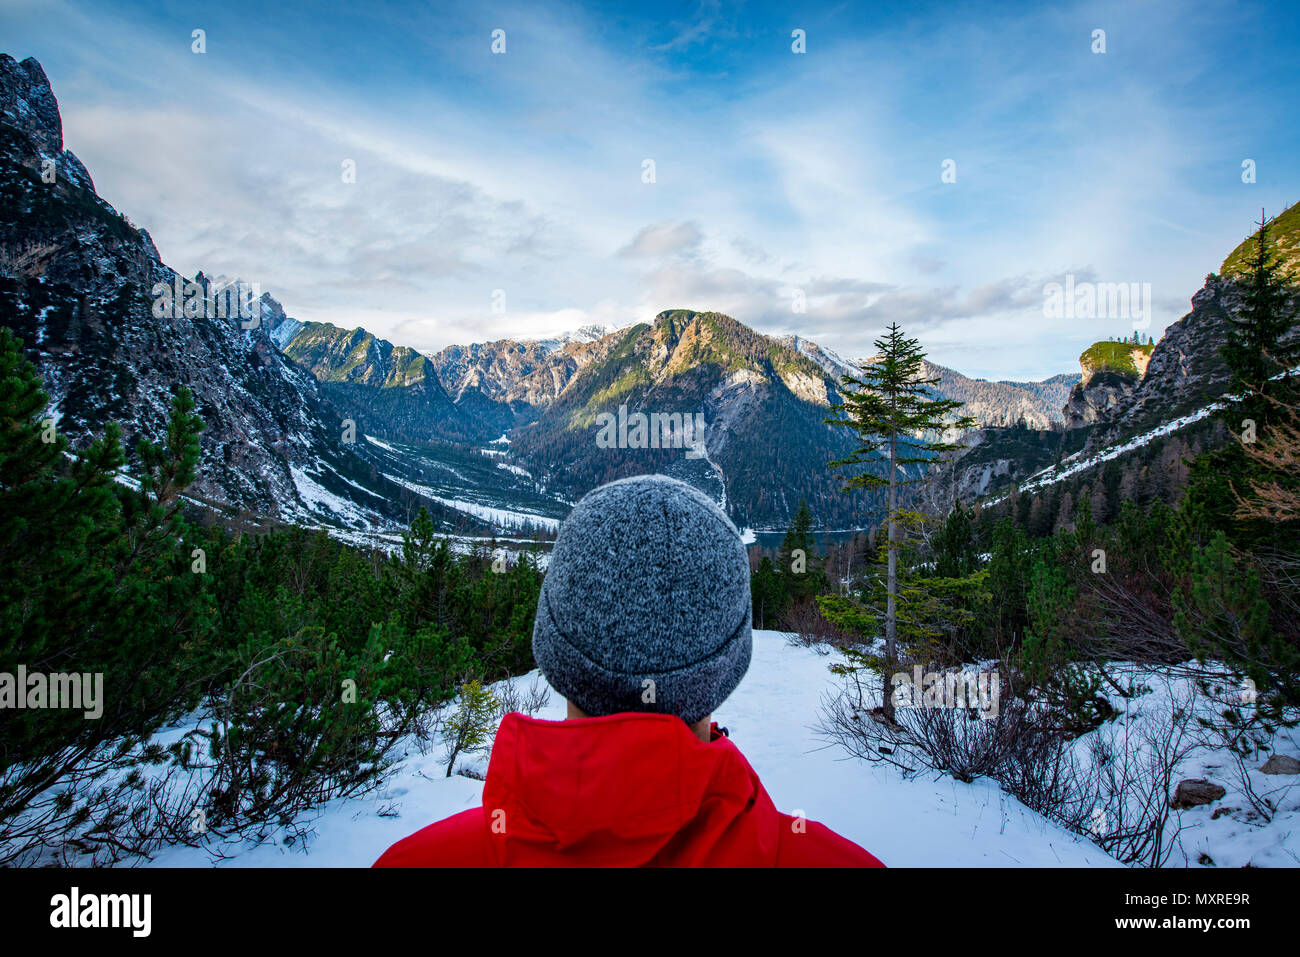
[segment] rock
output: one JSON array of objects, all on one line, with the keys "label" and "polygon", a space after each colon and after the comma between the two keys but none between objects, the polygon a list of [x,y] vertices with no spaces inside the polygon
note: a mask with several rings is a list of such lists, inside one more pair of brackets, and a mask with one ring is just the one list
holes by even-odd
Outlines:
[{"label": "rock", "polygon": [[1072,388],[1063,410],[1066,427],[1072,429],[1093,424],[1110,417],[1126,407],[1148,365],[1149,352],[1135,345],[1129,357],[1134,368],[1112,368],[1091,363],[1087,352],[1080,358],[1081,378]]},{"label": "rock", "polygon": [[1261,773],[1274,775],[1281,774],[1291,775],[1300,774],[1300,760],[1290,756],[1274,754],[1259,769]]},{"label": "rock", "polygon": [[4,114],[6,121],[26,134],[44,155],[56,156],[63,151],[61,119],[57,102],[44,71],[36,60],[30,57],[20,62],[7,54],[0,54],[0,114]]},{"label": "rock", "polygon": [[1223,787],[1203,779],[1186,779],[1179,783],[1170,806],[1175,809],[1184,809],[1210,803],[1223,797],[1226,792]]}]

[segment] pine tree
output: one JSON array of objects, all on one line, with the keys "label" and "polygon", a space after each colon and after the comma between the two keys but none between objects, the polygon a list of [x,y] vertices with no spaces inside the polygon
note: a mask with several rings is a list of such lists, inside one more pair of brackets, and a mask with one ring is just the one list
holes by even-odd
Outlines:
[{"label": "pine tree", "polygon": [[1285,425],[1288,404],[1296,401],[1295,367],[1300,360],[1300,337],[1292,334],[1298,316],[1294,307],[1297,285],[1274,250],[1270,233],[1271,220],[1262,215],[1255,235],[1248,242],[1244,276],[1238,280],[1242,290],[1242,306],[1237,315],[1229,317],[1229,326],[1220,352],[1231,373],[1230,390],[1241,397],[1239,401],[1225,403],[1219,414],[1232,439],[1226,446],[1200,455],[1191,463],[1187,496],[1215,527],[1224,530],[1235,543],[1249,545],[1269,537],[1284,546],[1285,532],[1279,538],[1279,528],[1237,514],[1241,499],[1251,496],[1250,487],[1268,479],[1268,469],[1245,452],[1242,436],[1247,430],[1268,441],[1275,425]]},{"label": "pine tree", "polygon": [[[954,400],[933,399],[933,389],[941,380],[923,378],[922,365],[925,357],[917,340],[907,338],[895,322],[875,344],[879,357],[860,367],[861,376],[843,375],[843,401],[831,409],[844,417],[826,420],[828,424],[851,429],[858,446],[846,458],[831,462],[829,467],[868,466],[847,478],[843,490],[887,488],[888,558],[885,639],[886,646],[883,701],[886,717],[892,720],[893,710],[887,685],[897,656],[898,535],[898,487],[911,483],[900,478],[900,467],[932,463],[934,456],[957,448],[953,444],[924,438],[926,433],[939,434],[948,429],[967,430],[975,425],[972,417],[952,418],[964,403]],[[877,475],[869,469],[878,465],[887,452],[888,477]]]},{"label": "pine tree", "polygon": [[815,552],[812,530],[812,516],[806,502],[802,499],[778,549],[776,571],[782,576],[785,593],[791,603],[801,604],[810,600],[818,590],[821,567]]},{"label": "pine tree", "polygon": [[957,501],[945,520],[943,525],[931,542],[934,559],[934,575],[939,577],[956,578],[971,574],[979,565],[978,555],[970,513]]},{"label": "pine tree", "polygon": [[[19,342],[6,330],[0,330],[0,661],[23,663],[33,672],[94,674],[107,691],[96,720],[85,720],[77,709],[22,710],[0,707],[0,849],[6,844],[6,826],[24,811],[53,830],[97,826],[75,809],[92,782],[106,771],[131,762],[131,745],[145,741],[167,719],[198,699],[197,669],[206,663],[215,617],[204,575],[193,574],[175,506],[178,493],[193,476],[200,422],[193,416],[188,394],[177,395],[162,445],[148,447],[136,493],[115,481],[124,461],[117,427],[110,424],[85,450],[71,451],[45,410],[47,400],[34,367],[22,357]],[[139,777],[124,776],[125,788]]]},{"label": "pine tree", "polygon": [[489,749],[494,735],[494,725],[501,702],[494,693],[476,679],[462,684],[459,704],[445,725],[444,736],[448,757],[446,776],[451,777],[458,755],[476,753]]},{"label": "pine tree", "polygon": [[1271,242],[1269,230],[1272,221],[1262,214],[1246,263],[1242,306],[1237,316],[1230,315],[1225,341],[1220,351],[1232,374],[1231,389],[1248,394],[1242,409],[1262,423],[1268,416],[1267,404],[1258,397],[1275,394],[1276,389],[1270,387],[1270,379],[1282,371],[1288,380],[1300,357],[1300,341],[1284,342],[1298,318],[1289,304],[1296,291],[1293,277],[1286,271]]},{"label": "pine tree", "polygon": [[755,628],[764,629],[776,624],[779,616],[788,603],[783,580],[777,573],[770,558],[764,555],[751,577],[751,592],[753,608],[753,620]]}]

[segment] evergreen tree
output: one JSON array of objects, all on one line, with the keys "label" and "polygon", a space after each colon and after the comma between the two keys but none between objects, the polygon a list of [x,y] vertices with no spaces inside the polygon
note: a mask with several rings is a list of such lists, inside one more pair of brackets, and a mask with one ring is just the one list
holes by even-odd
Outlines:
[{"label": "evergreen tree", "polygon": [[[184,707],[194,704],[202,690],[198,668],[209,663],[207,648],[213,636],[213,607],[202,575],[193,573],[176,512],[176,495],[193,476],[194,453],[201,424],[192,414],[192,398],[184,390],[176,397],[163,445],[147,447],[137,493],[115,481],[124,461],[117,426],[111,425],[84,450],[72,452],[45,411],[47,400],[36,371],[8,330],[0,330],[0,662],[24,665],[28,673],[93,675],[102,690],[98,716],[89,721],[78,708],[15,709],[8,696],[30,690],[0,683],[0,850],[6,844],[6,826],[23,812],[53,828],[87,823],[76,806],[96,779],[126,762],[131,749]],[[118,791],[139,787],[139,778],[127,775]]]},{"label": "evergreen tree", "polygon": [[784,579],[776,571],[770,558],[764,555],[751,577],[751,590],[754,628],[764,629],[776,625],[782,612],[788,606],[788,597],[786,593]]},{"label": "evergreen tree", "polygon": [[971,574],[978,566],[979,562],[970,513],[957,501],[946,518],[940,530],[934,537],[931,543],[934,559],[933,574],[938,577],[956,578]]},{"label": "evergreen tree", "polygon": [[820,589],[823,577],[821,563],[815,552],[814,536],[811,529],[812,516],[806,502],[802,499],[778,549],[776,570],[782,576],[785,594],[789,602],[798,605],[811,600]]},{"label": "evergreen tree", "polygon": [[[937,454],[956,449],[955,445],[922,437],[926,434],[939,434],[948,429],[967,430],[975,425],[972,417],[952,418],[964,403],[954,400],[934,399],[932,390],[941,378],[923,379],[922,366],[924,355],[917,340],[907,338],[895,322],[875,344],[879,357],[860,367],[861,376],[843,375],[843,401],[831,409],[844,417],[825,420],[830,424],[851,429],[857,446],[848,457],[830,463],[831,468],[868,466],[848,477],[843,490],[888,488],[887,597],[884,621],[886,646],[883,699],[887,717],[892,719],[893,707],[886,687],[897,656],[898,534],[898,489],[909,482],[900,479],[900,468],[913,464],[929,464]],[[869,470],[879,465],[883,456],[888,464],[887,478]]]},{"label": "evergreen tree", "polygon": [[1229,326],[1220,352],[1231,373],[1230,390],[1240,396],[1239,401],[1225,403],[1219,415],[1230,435],[1237,437],[1222,448],[1201,454],[1191,464],[1187,494],[1198,512],[1239,545],[1249,546],[1269,538],[1277,547],[1285,547],[1285,532],[1279,537],[1280,527],[1237,514],[1240,501],[1249,495],[1251,486],[1269,480],[1267,465],[1246,454],[1242,436],[1251,430],[1256,437],[1267,439],[1274,425],[1285,426],[1288,404],[1296,401],[1295,367],[1300,360],[1300,337],[1292,333],[1297,322],[1296,284],[1275,251],[1270,234],[1271,220],[1262,215],[1257,231],[1248,245],[1244,276],[1240,280],[1243,295],[1241,309],[1229,318]]},{"label": "evergreen tree", "polygon": [[448,757],[446,776],[452,775],[457,758],[461,755],[481,752],[489,748],[495,732],[494,725],[500,709],[500,700],[489,688],[485,688],[479,680],[475,679],[462,684],[458,705],[446,724],[444,730],[444,740]]},{"label": "evergreen tree", "polygon": [[1241,310],[1235,315],[1229,315],[1229,324],[1221,353],[1232,375],[1231,389],[1247,394],[1241,409],[1254,414],[1259,422],[1266,421],[1269,409],[1261,397],[1274,394],[1278,391],[1270,382],[1273,376],[1283,372],[1288,381],[1300,357],[1300,340],[1285,341],[1298,318],[1290,303],[1296,292],[1293,279],[1276,253],[1269,234],[1270,219],[1262,215],[1247,258]]}]

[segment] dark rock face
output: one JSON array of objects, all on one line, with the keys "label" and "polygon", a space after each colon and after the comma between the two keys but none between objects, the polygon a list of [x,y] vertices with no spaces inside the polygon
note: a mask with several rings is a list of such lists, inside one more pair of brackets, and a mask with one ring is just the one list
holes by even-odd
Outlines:
[{"label": "dark rock face", "polygon": [[[184,288],[196,309],[158,310],[158,289],[174,290],[179,276],[161,261],[151,238],[100,198],[73,155],[63,149],[58,105],[38,63],[0,55],[0,322],[14,331],[42,373],[59,430],[76,445],[85,444],[114,419],[122,426],[127,449],[134,450],[136,436],[160,437],[174,392],[183,384],[192,390],[205,425],[199,476],[190,492],[216,507],[285,519],[335,521],[356,526],[373,522],[388,512],[396,489],[374,482],[368,465],[342,443],[341,417],[323,401],[313,378],[284,358],[269,336],[270,319],[284,313],[269,295],[254,303],[248,320],[206,308],[220,286],[200,274]],[[48,160],[57,163],[54,176],[48,176]]]},{"label": "dark rock face", "polygon": [[1135,377],[1108,370],[1103,370],[1084,378],[1072,388],[1063,410],[1066,428],[1076,428],[1093,424],[1113,414],[1124,406],[1136,387],[1137,381]]},{"label": "dark rock face", "polygon": [[44,71],[36,60],[29,58],[19,62],[7,54],[0,53],[0,116],[24,137],[28,145],[28,162],[39,170],[44,169],[47,161],[53,164],[53,172],[58,177],[69,179],[75,184],[93,191],[94,186],[84,166],[76,156],[63,148],[61,120],[57,102]]},{"label": "dark rock face", "polygon": [[37,61],[31,58],[18,62],[6,54],[0,54],[0,108],[13,125],[31,140],[36,149],[46,154],[57,155],[63,151],[61,120],[57,103],[45,73]]}]

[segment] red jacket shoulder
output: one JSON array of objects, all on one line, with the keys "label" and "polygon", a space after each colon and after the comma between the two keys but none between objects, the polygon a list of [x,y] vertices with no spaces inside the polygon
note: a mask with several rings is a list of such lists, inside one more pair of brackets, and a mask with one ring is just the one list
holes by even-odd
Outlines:
[{"label": "red jacket shoulder", "polygon": [[777,867],[865,867],[884,868],[884,864],[867,851],[818,822],[782,814],[782,834],[777,860]]},{"label": "red jacket shoulder", "polygon": [[489,844],[482,807],[475,807],[430,825],[394,844],[373,864],[374,868],[434,867],[489,867],[497,864]]}]

